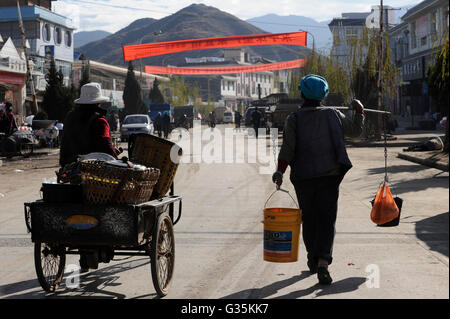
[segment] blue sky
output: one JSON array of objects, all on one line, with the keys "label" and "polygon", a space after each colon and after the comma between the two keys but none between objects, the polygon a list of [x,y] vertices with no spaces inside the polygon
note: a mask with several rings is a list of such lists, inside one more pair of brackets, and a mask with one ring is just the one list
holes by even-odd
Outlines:
[{"label": "blue sky", "polygon": [[[113,33],[126,26],[138,19],[147,17],[159,19],[174,13],[183,8],[193,3],[202,3],[234,15],[243,20],[249,19],[271,13],[283,16],[292,15],[299,15],[311,18],[317,21],[329,20],[334,17],[338,17],[344,12],[369,12],[372,5],[379,5],[380,1],[368,0],[261,0],[214,0],[193,1],[185,0],[60,0],[53,3],[54,11],[70,17],[77,31],[103,30]],[[382,3],[395,8],[409,8],[421,2],[417,0],[390,0]]]}]

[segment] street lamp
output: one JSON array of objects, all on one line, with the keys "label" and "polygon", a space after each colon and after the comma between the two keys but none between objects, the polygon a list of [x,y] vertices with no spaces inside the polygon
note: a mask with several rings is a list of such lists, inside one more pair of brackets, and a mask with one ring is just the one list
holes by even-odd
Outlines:
[{"label": "street lamp", "polygon": [[311,35],[311,36],[313,40],[313,44],[312,49],[314,53],[315,47],[315,40],[314,35],[310,32],[305,30],[299,29],[301,30],[297,30],[301,32],[305,32],[310,35]]}]

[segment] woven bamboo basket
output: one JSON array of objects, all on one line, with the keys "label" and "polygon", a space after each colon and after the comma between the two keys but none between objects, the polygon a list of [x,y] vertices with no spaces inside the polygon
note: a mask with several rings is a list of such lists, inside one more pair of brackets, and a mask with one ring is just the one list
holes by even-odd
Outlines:
[{"label": "woven bamboo basket", "polygon": [[142,134],[135,134],[130,138],[128,151],[129,153],[130,161],[149,167],[153,167],[160,170],[160,175],[158,181],[155,186],[152,198],[158,198],[166,195],[172,185],[179,163],[180,158],[182,154],[182,149],[176,144],[167,140],[152,135]]},{"label": "woven bamboo basket", "polygon": [[84,201],[93,204],[139,204],[150,200],[155,185],[159,176],[159,170],[155,168],[148,168],[145,170],[135,170],[128,168],[124,168],[107,165],[101,161],[92,160],[90,161],[84,161],[80,162],[80,167],[82,182],[83,197]]}]

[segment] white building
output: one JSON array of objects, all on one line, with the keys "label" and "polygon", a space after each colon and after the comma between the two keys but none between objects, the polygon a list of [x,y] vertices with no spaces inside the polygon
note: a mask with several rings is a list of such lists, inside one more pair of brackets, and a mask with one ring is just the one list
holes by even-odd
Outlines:
[{"label": "white building", "polygon": [[[62,71],[64,78],[64,84],[69,85],[71,76],[74,51],[73,36],[74,28],[70,19],[49,10],[49,0],[45,8],[34,4],[37,2],[29,1],[26,3],[21,3],[20,9],[25,31],[26,38],[29,44],[28,54],[30,59],[34,65],[33,77],[35,85],[35,89],[38,95],[38,102],[42,102],[38,92],[44,92],[46,84],[45,74],[48,69],[51,56],[55,59],[56,68]],[[5,38],[11,38],[14,42],[17,48],[23,48],[22,37],[19,25],[17,6],[2,6],[0,10],[0,34]]]},{"label": "white building", "polygon": [[[341,18],[335,18],[328,24],[333,36],[333,45],[330,54],[340,66],[346,67],[350,65],[353,51],[356,43],[364,37],[365,28],[370,29],[379,29],[380,25],[380,6],[372,6],[371,12],[364,12],[342,13]],[[389,6],[383,6],[383,18],[385,30],[390,26],[395,24],[395,9]],[[367,53],[367,47],[361,53],[363,55],[358,57],[363,60]]]},{"label": "white building", "polygon": [[4,39],[0,33],[0,105],[7,101],[13,103],[13,113],[18,114],[19,120],[23,113],[23,105],[25,100],[26,92],[25,86],[27,69],[26,68],[26,61],[24,55],[15,46],[11,38]]}]

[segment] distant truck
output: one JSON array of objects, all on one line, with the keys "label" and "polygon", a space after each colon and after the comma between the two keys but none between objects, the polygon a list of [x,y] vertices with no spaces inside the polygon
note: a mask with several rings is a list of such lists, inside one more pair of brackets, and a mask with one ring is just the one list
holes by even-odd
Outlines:
[{"label": "distant truck", "polygon": [[217,108],[216,106],[214,110],[215,114],[215,118],[216,124],[221,123],[223,123],[224,114],[227,109],[225,106],[218,106]]},{"label": "distant truck", "polygon": [[296,112],[302,103],[302,99],[292,99],[286,98],[281,100],[275,105],[270,107],[270,111],[266,113],[268,118],[269,126],[272,128],[277,128],[279,132],[283,130],[286,118],[292,113]]},{"label": "distant truck", "polygon": [[173,109],[171,105],[169,104],[149,104],[149,110],[148,114],[154,123],[159,112],[162,116],[165,111],[169,112],[169,113],[171,120],[171,124],[173,121]]}]

